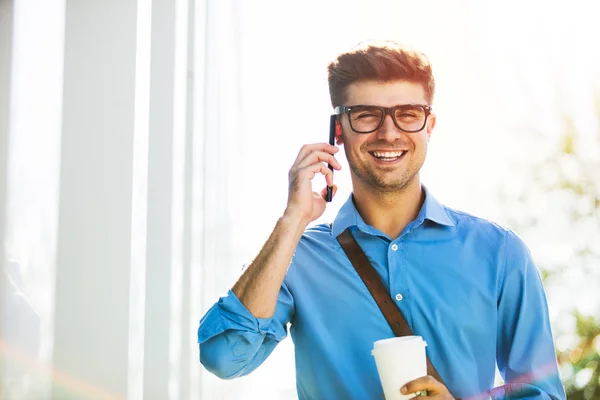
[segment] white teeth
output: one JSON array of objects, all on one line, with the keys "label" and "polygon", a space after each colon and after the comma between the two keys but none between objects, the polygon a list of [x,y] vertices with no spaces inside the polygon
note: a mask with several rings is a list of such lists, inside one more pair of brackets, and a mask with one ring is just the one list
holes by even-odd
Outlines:
[{"label": "white teeth", "polygon": [[372,153],[375,157],[382,158],[393,158],[402,156],[405,152],[404,151],[386,152],[378,152],[376,151]]}]

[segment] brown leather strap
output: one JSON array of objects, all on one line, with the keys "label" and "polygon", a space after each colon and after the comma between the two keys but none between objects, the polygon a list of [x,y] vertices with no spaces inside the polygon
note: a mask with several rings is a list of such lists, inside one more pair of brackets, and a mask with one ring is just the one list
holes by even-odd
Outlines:
[{"label": "brown leather strap", "polygon": [[[413,334],[403,315],[390,296],[387,290],[376,271],[372,266],[361,248],[356,241],[351,233],[349,228],[348,228],[337,237],[339,243],[378,305],[382,313],[396,336],[409,336]],[[428,357],[427,358],[427,373],[445,385],[445,384]]]}]

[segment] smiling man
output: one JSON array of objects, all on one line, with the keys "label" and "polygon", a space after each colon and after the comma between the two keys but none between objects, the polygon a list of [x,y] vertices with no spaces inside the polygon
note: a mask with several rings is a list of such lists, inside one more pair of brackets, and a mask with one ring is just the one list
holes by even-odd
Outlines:
[{"label": "smiling man", "polygon": [[[432,107],[435,85],[430,64],[424,55],[392,43],[367,43],[341,55],[328,66],[330,93],[338,124],[337,145],[343,145],[350,169],[353,191],[331,225],[307,226],[324,213],[326,189],[313,193],[312,180],[318,174],[325,175],[327,185],[333,185],[332,173],[326,164],[342,169],[335,156],[339,148],[323,143],[304,145],[289,172],[289,194],[286,208],[265,245],[227,295],[219,299],[199,323],[200,360],[208,370],[225,379],[246,375],[258,367],[287,335],[288,324],[295,347],[298,398],[303,399],[382,399],[383,393],[371,351],[374,341],[395,336],[393,331],[337,239],[349,234],[359,245],[412,332],[427,341],[427,355],[437,373],[414,380],[399,390],[408,395],[422,391],[434,399],[482,398],[565,399],[558,372],[545,295],[537,269],[526,246],[513,232],[496,224],[446,207],[437,201],[421,182],[420,175],[436,120]],[[496,364],[508,385],[492,391]]]}]

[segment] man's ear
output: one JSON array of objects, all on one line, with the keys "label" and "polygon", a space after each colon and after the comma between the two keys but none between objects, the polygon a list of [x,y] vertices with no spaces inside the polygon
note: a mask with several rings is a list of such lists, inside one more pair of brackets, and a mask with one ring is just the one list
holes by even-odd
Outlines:
[{"label": "man's ear", "polygon": [[341,126],[340,121],[336,121],[335,134],[336,144],[340,145],[343,144],[342,134],[341,130]]},{"label": "man's ear", "polygon": [[436,122],[436,115],[434,114],[430,114],[430,115],[427,122],[427,139],[429,142],[431,134],[435,126]]}]

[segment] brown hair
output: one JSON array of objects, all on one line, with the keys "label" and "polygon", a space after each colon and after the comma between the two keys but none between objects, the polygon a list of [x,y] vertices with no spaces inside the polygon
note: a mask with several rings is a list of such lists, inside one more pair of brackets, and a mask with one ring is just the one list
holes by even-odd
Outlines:
[{"label": "brown hair", "polygon": [[346,91],[349,85],[356,82],[373,80],[378,82],[405,81],[421,84],[425,90],[427,102],[432,103],[435,89],[435,82],[429,60],[424,54],[418,51],[409,49],[394,41],[376,42],[370,41],[361,43],[356,47],[347,52],[341,54],[328,65],[328,79],[331,102],[333,107],[341,105],[346,101]]}]

